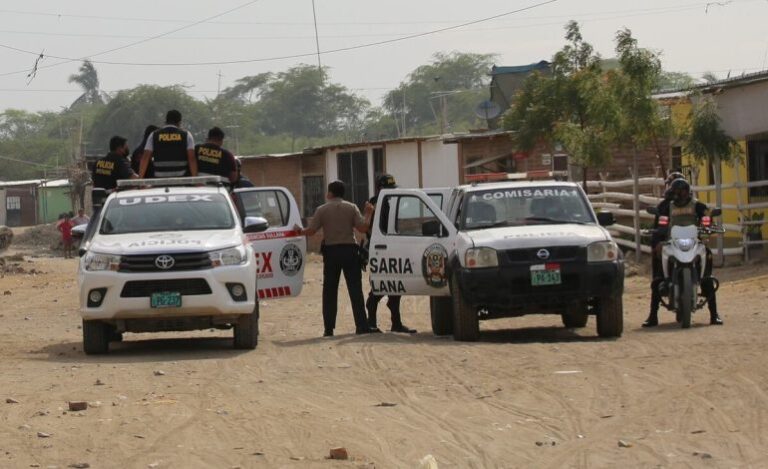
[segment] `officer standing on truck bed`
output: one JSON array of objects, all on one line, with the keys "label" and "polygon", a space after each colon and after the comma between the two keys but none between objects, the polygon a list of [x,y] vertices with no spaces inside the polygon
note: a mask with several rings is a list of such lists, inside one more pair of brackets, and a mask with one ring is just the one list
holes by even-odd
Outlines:
[{"label": "officer standing on truck bed", "polygon": [[194,150],[194,141],[191,133],[184,129],[180,128],[182,117],[180,112],[176,110],[171,110],[167,113],[165,126],[155,131],[148,137],[141,163],[139,176],[143,178],[147,176],[147,170],[151,161],[154,165],[155,177],[160,178],[190,176],[196,176],[198,171]]},{"label": "officer standing on truck bed", "polygon": [[206,142],[195,146],[195,155],[197,160],[198,170],[198,175],[209,175],[220,176],[233,183],[237,182],[238,175],[235,158],[233,154],[222,147],[225,135],[223,131],[218,127],[214,127],[209,130]]},{"label": "officer standing on truck bed", "polygon": [[[400,309],[401,299],[401,295],[396,295],[388,294],[387,305],[391,314],[391,332],[416,333],[417,331],[406,326],[402,322]],[[384,295],[378,295],[371,290],[367,298],[366,305],[368,316],[368,326],[375,329],[377,328],[377,310],[378,304]],[[376,195],[369,200],[370,204],[376,206],[378,201],[379,194],[382,189],[389,189],[397,187],[395,179],[391,174],[381,174],[376,181]],[[387,202],[380,205],[380,223],[384,226],[388,222],[389,216],[389,203]],[[370,248],[370,241],[373,229],[373,217],[371,217],[371,221],[368,228],[367,237],[368,248]],[[382,232],[388,232],[383,227]]]},{"label": "officer standing on truck bed", "polygon": [[100,188],[110,191],[115,189],[117,185],[117,180],[137,178],[137,176],[131,168],[130,164],[127,158],[130,152],[126,138],[119,136],[114,136],[110,139],[109,146],[110,152],[104,157],[96,161],[92,173],[93,188]]}]

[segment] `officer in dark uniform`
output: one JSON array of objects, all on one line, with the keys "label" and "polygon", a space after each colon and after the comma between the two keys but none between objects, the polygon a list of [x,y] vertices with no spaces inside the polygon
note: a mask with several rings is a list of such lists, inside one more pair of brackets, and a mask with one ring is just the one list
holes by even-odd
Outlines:
[{"label": "officer in dark uniform", "polygon": [[[669,231],[673,226],[699,224],[702,217],[706,216],[708,207],[691,196],[690,185],[683,177],[672,181],[665,196],[666,204],[663,200],[658,207],[659,211],[656,222],[661,215],[669,218],[668,229],[663,232],[665,241],[668,237]],[[710,249],[706,246],[706,265],[701,281],[701,288],[703,295],[707,297],[710,314],[710,325],[722,325],[723,321],[719,315],[717,308],[715,283],[712,277],[713,257]],[[658,325],[658,311],[661,298],[659,287],[663,281],[663,272],[659,253],[658,268],[660,272],[653,272],[651,308],[648,318],[641,326],[645,327],[654,327]],[[659,241],[656,251],[660,250],[661,246]]]},{"label": "officer in dark uniform", "polygon": [[130,152],[126,139],[120,136],[113,136],[110,140],[109,146],[110,152],[104,157],[96,161],[92,173],[93,188],[102,188],[111,191],[115,189],[117,185],[117,180],[137,178],[137,176],[131,168],[130,164],[127,158]]},{"label": "officer in dark uniform", "polygon": [[214,127],[209,130],[206,142],[195,146],[195,155],[197,160],[198,170],[198,175],[214,175],[223,177],[233,183],[237,181],[238,176],[234,154],[222,147],[225,135],[223,131],[218,127]]},{"label": "officer in dark uniform", "polygon": [[[139,145],[133,152],[131,156],[131,169],[137,174],[139,174],[146,143],[149,137],[158,127],[154,125],[148,125],[145,129],[142,141]],[[154,177],[154,165],[150,161],[145,177],[150,178]]]},{"label": "officer in dark uniform", "polygon": [[[406,326],[402,322],[400,308],[401,300],[401,296],[388,294],[387,305],[391,314],[391,332],[416,333],[417,331]],[[367,298],[366,305],[368,316],[368,325],[372,328],[377,328],[377,307],[384,295],[377,295],[371,290]],[[376,206],[378,201],[379,194],[382,189],[388,189],[397,187],[395,179],[391,174],[381,174],[376,181],[376,195],[369,200],[370,205]],[[380,208],[381,213],[380,218],[380,222],[383,226],[383,232],[389,217],[389,204],[385,203]],[[370,249],[370,241],[373,229],[373,216],[370,222],[367,234],[367,249]]]},{"label": "officer in dark uniform", "polygon": [[247,177],[242,174],[242,164],[240,159],[235,159],[236,169],[236,180],[233,185],[233,189],[254,187],[254,184]]},{"label": "officer in dark uniform", "polygon": [[[113,136],[110,140],[109,145],[110,151],[105,157],[101,158],[95,162],[92,173],[92,181],[94,189],[99,188],[111,193],[117,186],[117,181],[123,179],[134,179],[138,178],[137,174],[131,169],[130,163],[127,158],[130,153],[126,138],[119,136]],[[93,235],[101,208],[101,206],[94,203],[92,216],[80,245],[86,245]]]},{"label": "officer in dark uniform", "polygon": [[196,176],[198,172],[197,163],[194,152],[194,141],[190,132],[180,128],[182,115],[178,110],[172,110],[167,113],[165,126],[155,131],[148,137],[142,159],[139,176],[143,178],[147,176],[147,172],[150,162],[154,162],[155,172],[155,177],[159,178],[189,176]]}]

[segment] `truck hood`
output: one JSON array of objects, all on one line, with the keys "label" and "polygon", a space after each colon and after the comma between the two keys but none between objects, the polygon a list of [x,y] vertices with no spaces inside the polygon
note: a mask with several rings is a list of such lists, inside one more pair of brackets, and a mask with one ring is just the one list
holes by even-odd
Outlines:
[{"label": "truck hood", "polygon": [[606,230],[598,225],[559,224],[555,225],[531,225],[515,227],[503,227],[469,231],[464,233],[471,239],[476,247],[489,247],[502,250],[509,249],[531,248],[549,246],[585,246],[593,242],[611,240],[610,236]]},{"label": "truck hood", "polygon": [[211,251],[236,246],[243,243],[243,236],[239,230],[215,230],[172,232],[142,233],[111,235],[96,235],[88,249],[95,252],[118,255],[124,255],[143,254]]}]

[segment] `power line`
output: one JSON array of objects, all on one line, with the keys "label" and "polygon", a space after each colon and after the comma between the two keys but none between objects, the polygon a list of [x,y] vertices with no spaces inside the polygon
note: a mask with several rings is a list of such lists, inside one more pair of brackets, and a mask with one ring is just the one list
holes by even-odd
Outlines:
[{"label": "power line", "polygon": [[[483,18],[447,27],[385,40],[328,50],[319,52],[323,54],[339,53],[395,43],[428,36],[477,24],[508,16],[525,11],[536,9],[545,5],[555,3],[560,0],[546,0],[538,3],[514,10]],[[203,62],[171,63],[144,63],[90,60],[95,64],[137,66],[190,66],[223,65],[264,62],[289,59],[304,58],[316,55],[316,52],[271,57],[235,60]],[[84,58],[79,59],[50,55],[46,56],[66,61],[38,68],[47,68],[65,63],[83,60]],[[38,53],[0,44],[1,47],[25,53],[38,55]],[[28,69],[23,71],[9,72],[0,75],[4,76],[28,72]]]}]

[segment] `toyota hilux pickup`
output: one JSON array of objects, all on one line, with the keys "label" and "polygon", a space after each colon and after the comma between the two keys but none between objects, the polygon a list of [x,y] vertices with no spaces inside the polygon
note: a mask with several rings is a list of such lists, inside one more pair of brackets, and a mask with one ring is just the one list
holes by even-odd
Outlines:
[{"label": "toyota hilux pickup", "polygon": [[[97,224],[92,235],[83,245],[78,271],[84,352],[88,354],[107,353],[110,342],[122,340],[122,332],[186,331],[213,328],[234,329],[234,348],[254,349],[258,341],[259,298],[297,295],[301,290],[306,249],[303,239],[289,243],[279,234],[298,222],[296,202],[284,188],[251,188],[230,193],[217,177],[198,177],[119,181],[118,190],[107,197],[100,214],[91,222]],[[274,276],[273,265],[282,274]]]},{"label": "toyota hilux pickup", "polygon": [[[614,223],[611,213],[595,213],[581,187],[574,183],[551,181],[510,182],[464,185],[453,189],[443,211],[425,191],[414,189],[390,189],[381,192],[374,219],[369,257],[371,289],[378,294],[419,295],[429,296],[433,334],[452,335],[456,340],[473,341],[479,338],[480,320],[536,314],[559,314],[565,326],[571,328],[585,327],[590,315],[596,316],[597,334],[602,337],[619,337],[623,330],[623,305],[624,267],[622,253],[604,226]],[[381,213],[388,213],[387,220],[381,219]],[[389,204],[389,210],[382,211],[383,204]]]}]

